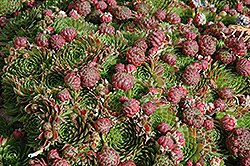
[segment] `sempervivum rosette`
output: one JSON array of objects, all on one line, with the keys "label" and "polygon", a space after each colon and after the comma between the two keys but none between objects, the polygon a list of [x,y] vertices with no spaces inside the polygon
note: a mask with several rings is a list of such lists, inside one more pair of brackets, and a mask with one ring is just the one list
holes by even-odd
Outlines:
[{"label": "sempervivum rosette", "polygon": [[38,95],[33,98],[33,100],[25,107],[25,111],[27,114],[24,120],[24,128],[27,134],[26,139],[30,146],[33,147],[39,148],[39,147],[48,145],[49,142],[54,140],[58,138],[58,134],[57,130],[59,126],[60,122],[60,120],[58,117],[61,111],[58,105],[56,104],[54,99],[50,97],[39,95]]},{"label": "sempervivum rosette", "polygon": [[163,9],[158,9],[154,14],[155,17],[160,21],[165,20],[166,16],[166,11],[162,10]]},{"label": "sempervivum rosette", "polygon": [[34,38],[34,42],[38,45],[36,46],[42,47],[49,48],[49,42],[48,37],[49,39],[48,35],[44,34],[40,32],[40,33],[37,34],[35,40]]},{"label": "sempervivum rosette", "polygon": [[157,158],[160,153],[159,154],[159,149],[157,145],[155,143],[152,143],[148,144],[139,149],[134,158],[134,160],[133,160],[135,164],[140,166],[141,165],[145,166],[146,165],[154,165],[152,164],[156,163]]},{"label": "sempervivum rosette", "polygon": [[188,125],[192,127],[198,128],[202,126],[204,122],[204,117],[201,111],[195,107],[191,108],[188,108],[184,110],[183,115],[183,121]]},{"label": "sempervivum rosette", "polygon": [[250,131],[248,129],[242,128],[235,128],[232,132],[228,137],[226,141],[226,144],[229,151],[232,154],[236,157],[245,157],[250,156]]},{"label": "sempervivum rosette", "polygon": [[[5,79],[3,81],[5,92],[4,90],[4,95],[5,95],[7,100],[4,101],[4,104],[5,108],[8,108],[10,114],[11,112],[14,114],[18,112],[18,107],[22,108],[23,107],[36,95],[40,93],[41,86],[37,80],[31,76],[29,76],[31,77],[18,79],[17,77],[5,77]],[[12,98],[14,96],[18,96],[19,98],[19,103],[15,108]],[[11,84],[14,88],[14,90],[13,92],[9,90]],[[13,110],[11,109],[12,107],[13,109]]]},{"label": "sempervivum rosette", "polygon": [[115,9],[113,15],[114,13],[115,19],[122,21],[124,21],[130,19],[131,15],[132,17],[132,13],[131,11],[128,7],[124,6],[117,6]]},{"label": "sempervivum rosette", "polygon": [[74,97],[78,98],[77,104],[78,108],[79,106],[80,112],[84,112],[85,115],[86,113],[88,117],[95,121],[96,120],[101,116],[101,113],[102,109],[100,109],[100,105],[101,105],[100,101],[97,97],[97,94],[91,92],[86,89],[81,89],[80,92]]},{"label": "sempervivum rosette", "polygon": [[134,80],[133,76],[127,73],[123,72],[118,72],[114,74],[112,78],[114,88],[120,90],[128,91],[129,90],[133,88]]},{"label": "sempervivum rosette", "polygon": [[143,16],[147,15],[148,13],[149,15],[150,7],[148,5],[142,2],[143,3],[138,3],[134,6],[136,11]]},{"label": "sempervivum rosette", "polygon": [[129,117],[133,117],[140,109],[140,102],[138,100],[134,99],[130,99],[126,100],[123,104],[123,106],[122,110],[125,115]]},{"label": "sempervivum rosette", "polygon": [[222,49],[216,52],[217,56],[216,54],[216,59],[220,60],[221,61],[225,64],[228,64],[234,62],[236,58],[235,55],[224,49]]},{"label": "sempervivum rosette", "polygon": [[190,86],[195,86],[200,80],[200,75],[197,69],[197,68],[192,67],[187,69],[186,69],[183,75],[183,82]]},{"label": "sempervivum rosette", "polygon": [[187,55],[187,57],[190,56],[192,57],[195,56],[195,54],[197,54],[199,50],[199,47],[197,42],[193,40],[189,40],[185,41],[182,45],[183,49],[182,50],[186,57]]},{"label": "sempervivum rosette", "polygon": [[243,58],[243,59],[238,60],[237,64],[236,62],[236,69],[239,74],[243,76],[247,76],[246,77],[250,75],[250,60],[246,59]]},{"label": "sempervivum rosette", "polygon": [[58,136],[59,142],[70,144],[72,145],[77,144],[83,141],[86,141],[89,135],[90,126],[91,125],[86,123],[86,119],[85,115],[81,113],[78,107],[74,106],[71,107],[73,108],[64,108],[68,111],[61,115],[61,118],[62,122],[61,122],[59,127],[58,128]]},{"label": "sempervivum rosette", "polygon": [[76,10],[78,14],[84,17],[86,17],[91,11],[91,6],[90,2],[86,1],[76,0],[74,5],[74,9]]},{"label": "sempervivum rosette", "polygon": [[44,73],[43,77],[42,78],[43,83],[44,81],[44,86],[49,89],[57,88],[65,86],[64,85],[64,75],[58,72],[51,71],[53,72],[48,72]]},{"label": "sempervivum rosette", "polygon": [[234,116],[228,115],[226,115],[221,119],[220,124],[220,125],[224,130],[229,131],[233,130],[236,126],[237,125],[236,122],[236,118],[235,120]]},{"label": "sempervivum rosette", "polygon": [[13,46],[16,48],[26,47],[28,42],[27,38],[25,37],[17,37],[19,38],[15,38],[13,41]]},{"label": "sempervivum rosette", "polygon": [[71,165],[76,165],[74,164],[81,165],[96,165],[97,163],[97,154],[92,149],[93,148],[95,148],[95,146],[92,146],[92,148],[91,147],[91,144],[89,147],[89,144],[80,143],[73,146],[69,144],[64,145],[62,148],[63,149],[62,156],[64,158],[68,161],[69,161]]},{"label": "sempervivum rosette", "polygon": [[18,0],[14,0],[8,1],[9,0],[4,0],[0,2],[0,7],[1,5],[0,11],[0,15],[5,16],[12,14],[16,12],[21,9],[23,4],[22,3],[22,2]]},{"label": "sempervivum rosette", "polygon": [[98,162],[100,166],[108,166],[106,165],[113,166],[117,166],[120,162],[119,156],[120,157],[117,151],[112,148],[111,148],[107,146],[106,146],[97,154],[98,156]]},{"label": "sempervivum rosette", "polygon": [[80,72],[81,79],[82,83],[82,87],[94,87],[100,78],[100,72],[94,67],[84,67]]},{"label": "sempervivum rosette", "polygon": [[145,54],[143,50],[138,47],[132,47],[134,48],[130,48],[126,54],[126,55],[128,62],[136,66],[140,66],[145,60]]},{"label": "sempervivum rosette", "polygon": [[121,161],[126,160],[126,159],[128,155],[135,154],[142,142],[142,136],[138,136],[139,132],[138,132],[136,123],[133,122],[129,120],[125,120],[121,122],[118,122],[112,126],[108,134],[107,133],[108,145],[116,150],[119,153]]},{"label": "sempervivum rosette", "polygon": [[187,91],[184,87],[180,86],[176,87],[173,87],[169,89],[168,95],[168,99],[171,103],[176,104],[180,102],[181,98],[185,97],[187,92]]},{"label": "sempervivum rosette", "polygon": [[21,50],[14,55],[9,59],[8,58],[7,64],[4,69],[4,72],[8,72],[10,74],[14,75],[18,77],[29,77],[27,76],[40,77],[44,72],[43,68],[49,68],[50,66],[49,62],[52,55],[48,51],[44,49],[39,49],[33,48],[30,50]]},{"label": "sempervivum rosette", "polygon": [[180,140],[182,140],[182,145],[184,146],[180,146],[183,154],[183,160],[181,161],[186,161],[194,159],[193,156],[196,153],[197,157],[202,155],[200,154],[195,152],[199,151],[199,144],[200,144],[199,142],[197,147],[197,139],[195,135],[196,134],[196,130],[191,128],[187,126],[182,126],[178,128],[179,133],[178,134],[179,136],[180,137],[176,137],[177,136],[177,132],[176,131],[172,131],[172,133],[176,133],[174,138],[177,140],[180,138]]},{"label": "sempervivum rosette", "polygon": [[141,38],[140,38],[136,40],[135,41],[133,44],[133,46],[138,48],[144,51],[148,48],[148,46],[145,40]]},{"label": "sempervivum rosette", "polygon": [[166,16],[166,21],[170,23],[171,24],[175,25],[176,26],[180,24],[181,20],[180,16],[175,13],[171,12],[169,12]]},{"label": "sempervivum rosette", "polygon": [[100,118],[96,121],[95,125],[94,125],[98,133],[104,134],[108,132],[110,130],[111,124],[109,119],[107,118]]},{"label": "sempervivum rosette", "polygon": [[218,91],[218,95],[224,100],[228,99],[226,100],[228,100],[232,98],[233,98],[232,88],[231,90],[231,88],[223,87],[222,89]]},{"label": "sempervivum rosette", "polygon": [[64,46],[65,42],[65,40],[63,36],[57,34],[50,37],[50,44],[52,48],[56,50],[60,49]]},{"label": "sempervivum rosette", "polygon": [[168,52],[164,54],[163,53],[162,60],[172,66],[176,64],[177,58],[175,54],[173,53]]},{"label": "sempervivum rosette", "polygon": [[151,47],[159,47],[163,45],[163,43],[165,40],[166,35],[165,34],[162,30],[158,29],[157,29],[151,33],[148,38],[148,45]]},{"label": "sempervivum rosette", "polygon": [[60,32],[60,35],[67,41],[71,41],[73,39],[77,36],[77,30],[73,27],[65,27],[67,28],[63,28]]},{"label": "sempervivum rosette", "polygon": [[211,56],[216,50],[216,43],[217,39],[209,35],[202,35],[199,40],[199,44],[200,50],[199,48],[201,55],[206,56]]},{"label": "sempervivum rosette", "polygon": [[30,152],[31,152],[31,148],[29,148],[24,142],[16,141],[13,137],[9,137],[11,138],[1,136],[0,139],[0,163],[4,165],[27,165],[29,161],[29,160],[27,157]]},{"label": "sempervivum rosette", "polygon": [[80,75],[77,74],[79,73],[72,71],[68,73],[67,73],[65,77],[64,76],[64,80],[65,86],[73,90],[77,90],[81,89],[81,79]]}]

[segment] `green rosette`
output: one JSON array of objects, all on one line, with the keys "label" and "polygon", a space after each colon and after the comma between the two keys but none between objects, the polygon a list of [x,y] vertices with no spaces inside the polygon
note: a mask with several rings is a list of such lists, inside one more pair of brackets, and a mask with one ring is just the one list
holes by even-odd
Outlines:
[{"label": "green rosette", "polygon": [[80,146],[79,151],[77,157],[77,158],[76,162],[72,162],[72,161],[71,159],[72,165],[73,166],[80,166],[78,165],[90,166],[97,165],[97,154],[89,147],[85,145],[81,147]]},{"label": "green rosette", "polygon": [[[218,62],[214,62],[216,63],[211,64],[206,72],[207,78],[214,84],[216,88],[221,89],[224,87],[231,88],[233,93],[237,94],[242,93],[246,90],[248,85],[247,80],[247,78],[239,75],[238,73],[234,73],[230,70],[228,68],[227,69],[225,64],[219,64]],[[214,93],[218,93],[216,89]]]},{"label": "green rosette", "polygon": [[73,145],[85,142],[90,138],[90,129],[91,127],[89,123],[86,123],[86,115],[81,114],[78,108],[74,106],[71,108],[66,108],[67,112],[63,113],[61,116],[62,121],[58,130],[58,138],[60,143]]},{"label": "green rosette", "polygon": [[16,78],[13,76],[9,77],[6,77],[2,79],[2,86],[4,90],[3,95],[3,100],[4,102],[3,107],[6,108],[6,113],[10,114],[11,115],[16,115],[20,113],[21,112],[21,108],[17,100],[18,95],[14,92],[15,82]]},{"label": "green rosette", "polygon": [[103,105],[104,109],[110,114],[114,116],[117,116],[121,114],[121,110],[123,106],[122,107],[122,103],[119,102],[120,95],[121,96],[126,96],[126,92],[120,90],[116,90],[118,91],[110,92],[107,96],[106,94],[105,99]]},{"label": "green rosette", "polygon": [[24,129],[27,134],[26,134],[25,138],[29,146],[37,148],[43,145],[40,143],[41,139],[39,139],[39,136],[43,133],[38,129],[42,128],[42,119],[34,115],[27,115],[25,119],[24,120]]},{"label": "green rosette", "polygon": [[206,141],[209,146],[210,144],[211,154],[212,154],[219,156],[223,154],[223,153],[225,154],[227,153],[225,141],[228,135],[229,134],[220,127],[220,123],[218,121],[214,121],[214,128],[208,131],[206,131]]},{"label": "green rosette", "polygon": [[4,165],[8,166],[12,165],[19,166],[28,165],[29,160],[28,155],[31,151],[31,148],[27,146],[24,142],[17,141],[12,137],[10,138],[6,138],[8,139],[6,143],[1,145],[0,146],[0,162]]},{"label": "green rosette", "polygon": [[157,159],[156,164],[158,166],[174,166],[175,165],[171,159],[171,158],[168,154],[164,153],[161,154],[160,153]]},{"label": "green rosette", "polygon": [[7,16],[12,14],[16,12],[21,9],[23,5],[21,0],[2,0],[0,3],[1,8],[0,9],[0,16]]},{"label": "green rosette", "polygon": [[87,56],[85,52],[87,49],[88,45],[86,41],[81,38],[77,38],[73,40],[72,40],[70,44],[65,45],[65,49],[60,50],[57,54],[57,58],[55,60],[56,69],[60,71],[65,72],[69,70],[74,70],[75,68],[79,69],[83,68],[86,64],[86,60]]},{"label": "green rosette", "polygon": [[136,165],[137,166],[151,166],[155,165],[155,163],[157,159],[159,153],[159,149],[157,145],[153,144],[151,144],[143,146],[140,150],[138,150],[132,160],[133,160],[133,161]]},{"label": "green rosette", "polygon": [[126,160],[128,156],[134,155],[139,147],[142,145],[143,141],[143,137],[139,135],[137,128],[136,129],[137,125],[131,121],[127,120],[123,120],[125,121],[118,122],[113,126],[112,127],[108,133],[106,138],[108,146],[114,148],[120,155],[120,159],[122,160]]},{"label": "green rosette", "polygon": [[174,111],[174,107],[173,109],[170,105],[165,104],[161,105],[162,104],[158,104],[155,111],[151,116],[151,120],[150,118],[149,122],[151,125],[151,130],[153,131],[157,131],[156,127],[160,122],[164,121],[168,123],[171,127],[175,126],[176,122],[176,115],[175,117],[176,112]]},{"label": "green rosette", "polygon": [[64,76],[66,76],[58,72],[50,71],[52,72],[46,72],[43,77],[42,80],[45,87],[51,90],[56,89],[57,89],[64,86]]},{"label": "green rosette", "polygon": [[37,80],[32,77],[27,77],[29,78],[23,78],[19,80],[15,81],[15,84],[14,91],[18,96],[17,101],[18,99],[18,103],[22,104],[26,104],[33,99],[36,95],[41,94],[43,93],[43,89],[42,87]]},{"label": "green rosette", "polygon": [[180,162],[184,165],[188,160],[192,160],[194,163],[198,160],[200,156],[199,153],[196,154],[196,152],[199,152],[198,150],[198,146],[196,138],[196,130],[192,128],[185,126],[183,126],[176,129],[182,133],[185,139],[185,144],[182,148],[183,155],[184,157],[182,161]]},{"label": "green rosette", "polygon": [[144,84],[140,82],[135,82],[133,85],[133,87],[131,91],[131,95],[133,96],[131,96],[133,99],[140,100],[141,96],[142,96],[147,93],[147,91],[148,87]]},{"label": "green rosette", "polygon": [[143,65],[142,63],[142,65],[137,67],[137,71],[135,75],[135,78],[142,82],[147,82],[148,84],[151,80],[152,76],[150,70],[149,72],[149,68],[147,68],[147,65]]},{"label": "green rosette", "polygon": [[5,119],[1,118],[0,119],[0,136],[7,137],[5,136],[10,136],[10,135],[13,131],[13,130],[10,123],[8,125]]},{"label": "green rosette", "polygon": [[48,50],[44,49],[41,49],[33,48],[30,50],[24,50],[16,51],[14,55],[6,58],[5,61],[7,64],[4,69],[3,68],[4,73],[9,73],[7,74],[13,75],[19,78],[27,77],[31,76],[35,78],[41,77],[41,76],[46,70],[50,69],[51,61],[51,54]]},{"label": "green rosette", "polygon": [[52,98],[45,95],[46,96],[40,95],[38,95],[34,97],[34,99],[25,107],[25,111],[27,114],[23,121],[24,125],[24,129],[27,134],[26,139],[28,143],[31,147],[38,148],[42,146],[45,146],[49,144],[49,142],[53,142],[58,136],[58,128],[61,122],[61,120],[58,116],[63,112],[63,108],[59,108],[59,105],[55,104],[55,100]]},{"label": "green rosette", "polygon": [[101,102],[97,95],[93,92],[86,90],[88,89],[82,88],[84,89],[81,89],[79,94],[78,95],[79,100],[78,98],[77,104],[81,110],[82,110],[86,111],[88,119],[89,118],[90,118],[95,121],[96,120],[101,116]]}]

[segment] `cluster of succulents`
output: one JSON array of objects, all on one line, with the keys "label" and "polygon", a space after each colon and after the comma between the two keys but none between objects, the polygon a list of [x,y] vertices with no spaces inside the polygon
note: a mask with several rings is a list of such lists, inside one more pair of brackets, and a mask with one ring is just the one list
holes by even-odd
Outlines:
[{"label": "cluster of succulents", "polygon": [[250,4],[248,0],[237,1],[165,0],[131,0],[127,1],[115,0],[9,0],[3,0],[0,4],[0,81],[0,112],[0,165],[61,166],[154,166],[176,166],[197,166],[201,165],[212,166],[235,165],[250,166],[250,31],[249,26]]}]

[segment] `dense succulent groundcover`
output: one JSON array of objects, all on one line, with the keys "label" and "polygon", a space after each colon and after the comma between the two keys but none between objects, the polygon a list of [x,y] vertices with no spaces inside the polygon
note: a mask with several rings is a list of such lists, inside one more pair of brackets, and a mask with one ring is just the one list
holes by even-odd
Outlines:
[{"label": "dense succulent groundcover", "polygon": [[250,42],[249,18],[250,14],[250,1],[200,0],[131,0],[127,1],[113,0],[7,0],[2,0],[0,4],[0,25],[1,115],[5,115],[0,120],[0,165],[22,166],[26,165],[37,166],[97,166],[168,166],[201,166],[237,166],[250,166],[250,160]]}]

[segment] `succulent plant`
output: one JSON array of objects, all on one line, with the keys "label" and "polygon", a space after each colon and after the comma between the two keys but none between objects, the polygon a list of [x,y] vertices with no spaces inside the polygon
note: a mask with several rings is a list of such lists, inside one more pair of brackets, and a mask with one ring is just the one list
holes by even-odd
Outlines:
[{"label": "succulent plant", "polygon": [[100,72],[94,67],[84,67],[80,72],[81,79],[82,83],[82,87],[94,87],[96,83],[97,83],[100,78]]},{"label": "succulent plant", "polygon": [[162,46],[163,43],[165,39],[165,35],[163,31],[158,29],[154,31],[153,31],[151,35],[149,36],[148,41],[148,45],[152,47],[158,47]]},{"label": "succulent plant", "polygon": [[15,38],[13,41],[13,45],[15,48],[26,47],[28,42],[27,38],[25,37],[17,37],[19,38]]},{"label": "succulent plant", "polygon": [[105,147],[104,147],[102,151],[97,154],[98,156],[98,163],[102,166],[108,165],[113,166],[115,166],[119,164],[120,163],[119,154],[114,149],[107,146]]},{"label": "succulent plant", "polygon": [[65,40],[63,36],[59,35],[56,34],[56,35],[51,36],[50,39],[50,44],[52,48],[58,50],[56,49],[61,49],[64,45],[65,44]]},{"label": "succulent plant", "polygon": [[127,91],[133,88],[134,80],[133,76],[131,76],[131,75],[124,72],[118,72],[114,74],[112,78],[114,88],[121,90]]},{"label": "succulent plant", "polygon": [[240,59],[236,64],[236,69],[239,74],[243,76],[249,76],[250,75],[250,71],[249,67],[250,61],[246,59]]},{"label": "succulent plant", "polygon": [[166,19],[165,20],[169,22],[171,24],[175,25],[176,26],[180,24],[181,20],[180,16],[175,13],[171,12],[170,12],[166,15]]},{"label": "succulent plant", "polygon": [[158,9],[154,14],[156,18],[160,21],[161,21],[165,20],[166,16],[166,11],[162,10],[163,9]]},{"label": "succulent plant", "polygon": [[226,141],[228,150],[232,154],[236,157],[245,157],[249,156],[250,151],[249,150],[249,141],[250,137],[249,136],[250,132],[246,129],[242,128],[235,128],[228,137]]},{"label": "succulent plant", "polygon": [[86,17],[91,11],[91,7],[90,2],[86,1],[82,1],[79,0],[75,1],[74,8],[77,12],[78,14],[84,17]]},{"label": "succulent plant", "polygon": [[140,66],[145,60],[145,53],[141,49],[137,47],[132,47],[134,48],[130,48],[126,54],[126,55],[128,62],[136,66]]},{"label": "succulent plant", "polygon": [[115,19],[122,21],[126,21],[126,20],[130,19],[131,15],[132,17],[132,13],[131,11],[128,7],[124,6],[119,6],[114,9],[114,13]]},{"label": "succulent plant", "polygon": [[189,108],[184,110],[183,114],[183,118],[184,122],[190,126],[197,128],[198,128],[202,126],[204,122],[204,118],[202,112],[195,107],[191,108]]},{"label": "succulent plant", "polygon": [[6,1],[8,0],[3,0],[2,2],[1,0],[0,6],[1,4],[0,15],[1,15],[5,16],[10,15],[16,12],[21,9],[23,5],[22,2],[23,1],[16,0]]},{"label": "succulent plant", "polygon": [[217,39],[209,35],[204,35],[200,37],[199,42],[199,47],[201,48],[199,48],[201,55],[207,56],[211,56],[216,50],[216,41]]},{"label": "succulent plant", "polygon": [[60,32],[60,35],[67,41],[71,41],[73,39],[77,36],[77,30],[73,27],[65,27],[67,28],[63,28]]},{"label": "succulent plant", "polygon": [[38,45],[36,46],[42,47],[49,48],[49,41],[47,35],[46,35],[42,33],[38,33],[36,36],[35,40],[33,41]]},{"label": "succulent plant", "polygon": [[183,50],[182,50],[185,55],[187,56],[191,56],[192,57],[196,55],[194,54],[197,54],[199,50],[199,47],[197,42],[193,40],[188,40],[186,41],[182,44],[183,48]]},{"label": "succulent plant", "polygon": [[143,3],[137,3],[134,7],[138,14],[139,14],[143,16],[144,16],[150,13],[150,11],[149,13],[150,9],[149,6],[145,3],[141,2]]}]

